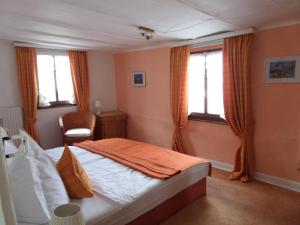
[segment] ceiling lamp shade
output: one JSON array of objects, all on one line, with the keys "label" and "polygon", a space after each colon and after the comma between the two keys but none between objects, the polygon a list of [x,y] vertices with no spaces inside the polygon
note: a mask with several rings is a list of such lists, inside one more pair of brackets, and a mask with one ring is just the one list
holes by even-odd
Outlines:
[{"label": "ceiling lamp shade", "polygon": [[143,27],[139,27],[138,30],[139,28],[140,35],[144,37],[148,40],[152,38],[153,37],[155,32],[153,32],[155,31],[149,28]]},{"label": "ceiling lamp shade", "polygon": [[55,209],[52,217],[50,223],[50,225],[85,225],[84,217],[83,216],[80,206],[73,204],[69,203],[71,204],[65,204],[60,206]]}]

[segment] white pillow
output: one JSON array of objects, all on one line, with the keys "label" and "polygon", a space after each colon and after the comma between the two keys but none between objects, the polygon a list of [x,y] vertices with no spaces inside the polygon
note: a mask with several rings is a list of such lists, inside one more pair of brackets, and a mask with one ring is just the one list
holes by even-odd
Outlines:
[{"label": "white pillow", "polygon": [[43,189],[39,178],[37,175],[37,169],[33,159],[27,155],[25,156],[20,156],[13,159],[8,168],[10,176],[11,193],[12,193],[15,208],[18,221],[30,223],[41,224],[46,223],[50,220],[50,215],[45,197],[43,193]]},{"label": "white pillow", "polygon": [[[13,196],[18,220],[22,222],[33,223],[37,223],[39,224],[49,222],[50,217],[57,206],[67,203],[70,201],[63,183],[53,163],[41,147],[24,131],[20,130],[21,135],[27,138],[28,152],[25,156],[15,158],[9,166],[9,171],[12,182],[11,183]],[[22,170],[23,166],[25,170]]]}]

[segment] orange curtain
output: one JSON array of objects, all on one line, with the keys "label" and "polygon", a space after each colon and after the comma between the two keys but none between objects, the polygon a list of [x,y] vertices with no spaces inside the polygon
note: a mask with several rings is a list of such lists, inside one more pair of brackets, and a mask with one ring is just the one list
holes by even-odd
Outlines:
[{"label": "orange curtain", "polygon": [[171,109],[174,127],[173,137],[172,144],[172,150],[184,153],[184,150],[180,132],[180,129],[184,127],[187,123],[188,117],[188,68],[190,53],[190,46],[182,46],[180,47],[176,47],[171,49],[170,72],[171,78],[170,76],[171,105]]},{"label": "orange curtain", "polygon": [[38,88],[37,69],[37,65],[36,52],[34,48],[20,47],[16,47],[16,57],[18,72],[18,76],[19,86],[22,103],[24,114],[24,129],[38,142],[38,138],[36,128],[36,118],[38,99]]},{"label": "orange curtain", "polygon": [[83,51],[69,51],[69,55],[70,63],[72,78],[74,92],[78,107],[80,112],[88,112],[89,110],[89,79],[87,63],[87,52]]},{"label": "orange curtain", "polygon": [[226,120],[232,129],[235,135],[240,138],[241,143],[236,153],[235,160],[234,171],[230,174],[230,179],[239,179],[244,182],[247,182],[253,175],[254,166],[253,151],[253,128],[254,124],[252,116],[250,86],[251,82],[250,75],[250,63],[251,47],[253,36],[252,34],[243,35],[227,38],[224,41],[223,59],[224,73],[224,107]]}]

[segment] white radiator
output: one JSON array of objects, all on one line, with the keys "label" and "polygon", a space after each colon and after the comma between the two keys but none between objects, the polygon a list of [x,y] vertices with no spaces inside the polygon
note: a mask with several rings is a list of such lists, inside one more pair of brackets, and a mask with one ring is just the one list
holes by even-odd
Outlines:
[{"label": "white radiator", "polygon": [[19,129],[22,128],[23,128],[23,115],[21,107],[0,107],[0,126],[2,126],[7,129],[8,134],[11,135],[19,134]]}]

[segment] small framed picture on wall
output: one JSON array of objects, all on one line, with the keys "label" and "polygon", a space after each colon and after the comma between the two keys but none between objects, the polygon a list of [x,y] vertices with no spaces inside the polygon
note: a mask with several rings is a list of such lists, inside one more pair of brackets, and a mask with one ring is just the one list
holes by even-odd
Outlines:
[{"label": "small framed picture on wall", "polygon": [[137,71],[136,71],[132,73],[132,85],[138,87],[144,87],[146,85],[145,78],[145,72]]},{"label": "small framed picture on wall", "polygon": [[265,82],[266,83],[300,83],[300,56],[296,56],[298,57],[291,57],[273,58],[267,59],[266,63]]}]

